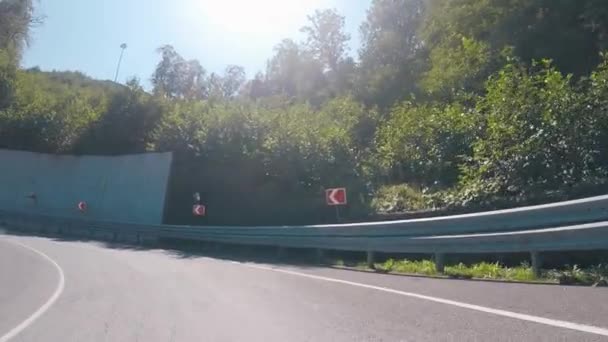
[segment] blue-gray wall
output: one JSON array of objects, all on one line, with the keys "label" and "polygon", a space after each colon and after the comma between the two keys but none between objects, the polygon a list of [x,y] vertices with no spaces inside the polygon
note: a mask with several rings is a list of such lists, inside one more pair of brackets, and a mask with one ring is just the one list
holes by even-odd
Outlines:
[{"label": "blue-gray wall", "polygon": [[[172,157],[172,153],[154,153],[120,156],[75,156],[53,155],[0,149],[0,210],[35,213],[59,216],[82,217],[93,219],[125,222],[158,224],[162,222]],[[87,201],[88,209],[85,214],[78,212],[77,205],[78,201]],[[36,194],[36,199],[28,198],[31,193]]]}]

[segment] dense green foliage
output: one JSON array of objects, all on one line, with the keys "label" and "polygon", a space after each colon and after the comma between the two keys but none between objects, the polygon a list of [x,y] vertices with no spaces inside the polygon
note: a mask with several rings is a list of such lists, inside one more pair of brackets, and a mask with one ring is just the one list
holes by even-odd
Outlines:
[{"label": "dense green foliage", "polygon": [[[349,54],[343,17],[334,10],[320,10],[310,15],[303,42],[286,39],[277,45],[265,71],[248,80],[242,67],[229,65],[223,73],[208,73],[197,60],[186,60],[170,45],[159,47],[160,60],[151,78],[152,91],[145,91],[136,79],[124,85],[93,80],[79,73],[19,69],[18,62],[30,26],[40,20],[32,17],[32,1],[7,0],[0,2],[0,147],[56,153],[115,154],[172,150],[175,154],[168,207],[168,221],[181,223],[268,224],[331,222],[336,218],[333,209],[325,207],[323,189],[335,186],[348,186],[350,204],[341,214],[349,219],[360,219],[374,211],[403,211],[442,207],[458,210],[474,210],[593,194],[608,190],[608,58],[600,52],[608,47],[608,3],[601,0],[572,1],[544,0],[374,0],[361,27],[363,42],[356,62]],[[189,212],[195,190],[209,207],[209,218],[195,222]]]},{"label": "dense green foliage", "polygon": [[21,56],[24,47],[29,41],[29,30],[31,26],[42,23],[42,18],[34,15],[34,0],[5,0],[0,2],[0,49],[9,55],[13,62],[17,61]]}]

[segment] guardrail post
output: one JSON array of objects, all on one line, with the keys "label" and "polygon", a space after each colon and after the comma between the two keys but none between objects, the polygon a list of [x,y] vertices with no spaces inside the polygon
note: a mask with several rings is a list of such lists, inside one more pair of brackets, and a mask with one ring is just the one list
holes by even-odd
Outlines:
[{"label": "guardrail post", "polygon": [[281,246],[280,245],[277,249],[277,258],[280,259],[284,259],[286,257],[287,253],[286,248]]},{"label": "guardrail post", "polygon": [[367,267],[371,269],[375,269],[375,253],[372,251],[367,251]]},{"label": "guardrail post", "polygon": [[325,253],[323,249],[317,248],[316,250],[315,248],[315,253],[316,263],[318,264],[322,264],[324,261],[325,257]]},{"label": "guardrail post", "polygon": [[444,273],[445,265],[445,254],[443,253],[435,253],[434,257],[435,265],[436,269],[438,273]]},{"label": "guardrail post", "polygon": [[532,263],[532,270],[535,277],[540,277],[541,275],[542,262],[542,258],[539,251],[533,251],[531,252],[530,252]]}]

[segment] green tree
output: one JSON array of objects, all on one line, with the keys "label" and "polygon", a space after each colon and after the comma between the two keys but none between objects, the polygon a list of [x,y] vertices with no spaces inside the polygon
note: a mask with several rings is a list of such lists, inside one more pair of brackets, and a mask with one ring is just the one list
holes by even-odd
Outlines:
[{"label": "green tree", "polygon": [[453,95],[463,92],[473,91],[478,93],[482,91],[484,82],[487,77],[490,66],[492,57],[488,46],[486,43],[462,36],[447,40],[441,45],[436,46],[430,53],[429,60],[432,67],[424,76],[420,83],[423,89],[441,98],[449,99]]},{"label": "green tree", "polygon": [[4,110],[11,104],[13,100],[15,80],[16,80],[17,69],[14,63],[13,64],[9,53],[5,50],[0,50],[0,111]]},{"label": "green tree", "polygon": [[16,61],[20,60],[21,55],[23,51],[24,46],[30,42],[30,28],[43,23],[43,17],[34,15],[34,0],[5,0],[0,2],[0,50],[4,50],[9,52],[12,59]]},{"label": "green tree", "polygon": [[180,55],[175,50],[171,45],[165,45],[157,49],[162,57],[156,68],[151,80],[154,87],[154,93],[163,96],[170,98],[185,99],[201,99],[208,97],[208,85],[206,77],[206,71],[197,60],[186,60]]},{"label": "green tree", "polygon": [[325,70],[337,71],[339,63],[343,60],[348,49],[347,43],[350,39],[350,35],[344,31],[345,18],[338,13],[335,9],[326,9],[324,10],[316,10],[313,15],[308,16],[309,25],[302,27],[300,31],[306,34],[305,47],[317,60],[321,62]]},{"label": "green tree", "polygon": [[143,90],[138,79],[134,78],[127,82],[127,87],[110,95],[107,109],[93,122],[89,126],[86,132],[82,134],[74,149],[76,153],[97,154],[111,154],[140,153],[145,152],[151,139],[152,132],[156,127],[161,117],[164,106],[162,99],[153,98]]},{"label": "green tree", "polygon": [[253,99],[257,99],[265,97],[268,97],[272,95],[272,90],[270,86],[270,83],[265,74],[258,72],[253,79],[247,81],[243,84],[241,93],[244,97]]},{"label": "green tree", "polygon": [[529,63],[533,60],[551,59],[559,70],[579,76],[587,75],[599,61],[599,52],[606,47],[608,37],[605,33],[608,23],[608,3],[604,1],[587,0],[579,1],[557,0],[432,0],[430,4],[427,16],[420,31],[425,43],[431,54],[429,72],[424,83],[427,90],[436,91],[444,84],[443,91],[457,89],[480,92],[483,88],[483,83],[487,77],[501,68],[505,63],[501,55],[506,48],[511,49],[511,53],[525,63]]},{"label": "green tree", "polygon": [[286,39],[275,47],[275,54],[268,63],[266,74],[266,79],[273,95],[280,95],[300,100],[309,101],[317,104],[322,102],[326,95],[323,91],[326,86],[326,81],[324,76],[322,64],[318,61],[308,52],[292,40]]},{"label": "green tree", "polygon": [[239,91],[245,82],[246,76],[244,68],[236,65],[228,65],[226,68],[222,76],[212,73],[208,79],[209,89],[209,97],[232,98],[237,96]]},{"label": "green tree", "polygon": [[18,71],[14,84],[14,91],[10,105],[0,112],[0,145],[6,148],[21,149],[45,152],[70,152],[83,133],[89,126],[106,108],[106,94],[114,88],[106,88],[97,84],[92,85],[85,80],[78,82],[72,82],[70,78],[78,79],[78,73],[47,73]]},{"label": "green tree", "polygon": [[418,32],[425,14],[425,0],[374,0],[367,14],[367,18],[361,26],[362,46],[359,52],[360,64],[359,77],[356,88],[357,96],[368,104],[378,105],[384,108],[390,107],[397,101],[417,92],[417,82],[425,68],[424,57],[424,47]]}]

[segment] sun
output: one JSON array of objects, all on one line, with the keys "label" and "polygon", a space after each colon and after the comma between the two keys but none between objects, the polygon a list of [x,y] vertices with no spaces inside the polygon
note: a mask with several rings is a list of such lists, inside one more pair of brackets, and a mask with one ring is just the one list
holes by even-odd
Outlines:
[{"label": "sun", "polygon": [[290,31],[301,26],[307,15],[322,7],[327,0],[195,0],[198,11],[202,13],[208,24],[213,26],[224,32],[238,33],[252,35],[265,35],[273,33]]}]

